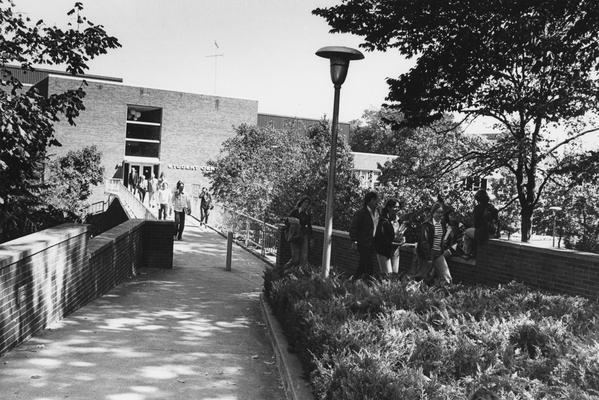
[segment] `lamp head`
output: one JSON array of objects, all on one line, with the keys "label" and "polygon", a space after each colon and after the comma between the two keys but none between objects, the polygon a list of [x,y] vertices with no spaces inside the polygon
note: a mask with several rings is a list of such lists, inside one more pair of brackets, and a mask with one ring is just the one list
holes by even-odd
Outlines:
[{"label": "lamp head", "polygon": [[329,46],[319,49],[315,54],[321,57],[330,59],[330,66],[331,80],[335,86],[341,86],[344,82],[346,78],[350,60],[359,60],[364,58],[364,55],[359,51],[351,48],[340,46]]}]

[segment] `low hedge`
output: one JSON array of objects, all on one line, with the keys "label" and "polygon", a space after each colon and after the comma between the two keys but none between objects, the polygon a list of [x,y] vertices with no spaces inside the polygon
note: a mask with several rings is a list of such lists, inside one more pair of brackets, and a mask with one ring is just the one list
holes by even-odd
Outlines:
[{"label": "low hedge", "polygon": [[284,329],[293,349],[300,358],[317,399],[377,399],[464,399],[486,393],[481,399],[599,399],[599,304],[585,298],[551,294],[531,289],[519,283],[490,287],[455,285],[447,289],[434,288],[405,278],[366,282],[354,282],[335,276],[325,280],[310,265],[286,270],[275,269],[265,272],[264,293]]}]

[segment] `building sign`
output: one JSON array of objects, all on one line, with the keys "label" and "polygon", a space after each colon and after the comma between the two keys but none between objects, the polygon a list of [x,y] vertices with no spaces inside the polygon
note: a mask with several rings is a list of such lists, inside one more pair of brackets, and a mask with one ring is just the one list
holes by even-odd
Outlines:
[{"label": "building sign", "polygon": [[173,164],[167,164],[167,168],[171,169],[188,170],[198,171],[197,170],[204,172],[213,171],[215,168],[211,166],[199,166],[193,165]]}]

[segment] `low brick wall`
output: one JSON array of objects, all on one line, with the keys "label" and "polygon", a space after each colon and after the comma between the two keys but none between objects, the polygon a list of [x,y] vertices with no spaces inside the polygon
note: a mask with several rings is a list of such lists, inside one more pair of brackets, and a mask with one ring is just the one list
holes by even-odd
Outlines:
[{"label": "low brick wall", "polygon": [[[491,240],[480,248],[476,263],[458,258],[452,258],[448,260],[454,282],[493,284],[506,283],[515,280],[536,288],[574,295],[579,295],[595,299],[599,298],[599,254],[579,252],[570,250],[549,248],[540,248],[529,244],[502,240]],[[358,251],[352,250],[348,232],[333,231],[333,237],[331,257],[331,269],[337,272],[352,273],[358,268]],[[309,257],[311,263],[321,266],[324,228],[314,227],[314,245],[311,249]],[[400,250],[400,269],[408,271],[413,267],[414,251],[414,244],[405,244]],[[289,245],[284,239],[282,225],[279,229],[280,238],[276,265],[282,265],[290,259]]]},{"label": "low brick wall", "polygon": [[170,221],[154,221],[132,220],[123,223],[91,240],[88,225],[67,224],[32,234],[0,245],[0,355],[50,324],[62,318],[126,280],[139,268],[145,267],[162,268],[172,268],[174,222]]}]

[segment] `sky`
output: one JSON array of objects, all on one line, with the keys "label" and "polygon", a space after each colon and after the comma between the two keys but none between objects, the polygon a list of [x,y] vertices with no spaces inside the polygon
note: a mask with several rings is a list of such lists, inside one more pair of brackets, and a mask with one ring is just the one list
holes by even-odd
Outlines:
[{"label": "sky", "polygon": [[[94,23],[103,25],[108,33],[118,38],[123,47],[92,61],[88,73],[122,78],[125,85],[256,100],[261,113],[319,119],[326,115],[330,120],[333,108],[333,87],[330,79],[329,61],[314,55],[323,46],[344,46],[358,48],[362,38],[353,35],[329,33],[329,27],[324,19],[311,14],[312,9],[334,5],[336,1],[326,0],[83,0],[85,16]],[[416,61],[407,60],[396,52],[367,52],[361,49],[366,59],[351,62],[347,79],[341,90],[339,121],[346,122],[360,118],[365,110],[379,108],[388,93],[386,78],[397,77],[411,68]],[[76,0],[14,0],[17,9],[35,21],[42,18],[47,24],[64,26],[69,19],[66,15]]]}]

